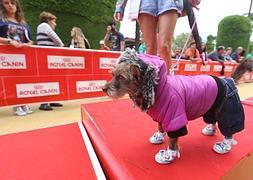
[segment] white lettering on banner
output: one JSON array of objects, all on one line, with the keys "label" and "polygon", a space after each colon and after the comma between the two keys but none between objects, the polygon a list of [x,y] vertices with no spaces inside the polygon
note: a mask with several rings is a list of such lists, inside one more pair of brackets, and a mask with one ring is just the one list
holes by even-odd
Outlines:
[{"label": "white lettering on banner", "polygon": [[16,88],[17,96],[19,98],[21,98],[37,97],[46,96],[59,95],[60,93],[59,82],[51,82],[47,83],[40,83],[22,84],[16,84]]},{"label": "white lettering on banner", "polygon": [[99,59],[100,63],[100,69],[113,69],[111,68],[115,67],[116,63],[118,59],[119,58],[101,58]]},{"label": "white lettering on banner", "polygon": [[210,65],[201,65],[200,70],[200,71],[205,72],[206,72],[210,71],[211,67]]},{"label": "white lettering on banner", "polygon": [[26,59],[24,54],[0,54],[0,69],[25,69],[27,68],[26,63]]},{"label": "white lettering on banner", "polygon": [[187,71],[197,71],[197,64],[185,64],[185,66],[184,70]]},{"label": "white lettering on banner", "polygon": [[233,66],[229,66],[225,65],[225,72],[232,72],[233,70]]},{"label": "white lettering on banner", "polygon": [[222,66],[220,65],[214,65],[214,72],[220,72],[222,70]]},{"label": "white lettering on banner", "polygon": [[47,57],[48,65],[48,69],[85,69],[85,59],[84,57],[76,56],[54,56],[50,55]]},{"label": "white lettering on banner", "polygon": [[102,87],[105,85],[106,81],[107,80],[95,80],[93,81],[77,81],[76,83],[77,93],[95,92],[97,92],[102,91]]}]

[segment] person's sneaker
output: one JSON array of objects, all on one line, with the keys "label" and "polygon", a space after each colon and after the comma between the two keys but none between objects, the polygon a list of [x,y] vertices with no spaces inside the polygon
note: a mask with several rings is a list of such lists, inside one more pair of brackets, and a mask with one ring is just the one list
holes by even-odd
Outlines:
[{"label": "person's sneaker", "polygon": [[202,130],[202,134],[208,136],[213,136],[216,132],[217,127],[216,126],[215,124],[209,124],[205,126]]},{"label": "person's sneaker", "polygon": [[19,116],[24,116],[28,114],[23,110],[21,106],[15,106],[17,107],[13,107],[14,113]]},{"label": "person's sneaker", "polygon": [[166,134],[167,133],[162,133],[158,131],[159,132],[156,132],[151,136],[149,140],[151,142],[149,143],[156,144],[160,144],[164,142],[164,137]]},{"label": "person's sneaker", "polygon": [[41,104],[39,108],[41,110],[48,111],[52,111],[54,109],[47,104]]},{"label": "person's sneaker", "polygon": [[167,164],[172,163],[175,159],[180,157],[180,155],[179,150],[173,150],[170,149],[166,150],[160,150],[155,156],[156,163],[157,161],[160,164]]},{"label": "person's sneaker", "polygon": [[28,105],[24,105],[22,106],[21,106],[24,112],[26,112],[28,114],[34,113],[33,112],[29,106]]},{"label": "person's sneaker", "polygon": [[51,103],[48,105],[55,107],[62,107],[64,105],[60,103]]},{"label": "person's sneaker", "polygon": [[232,138],[230,139],[224,139],[224,140],[220,142],[216,142],[213,147],[213,149],[216,153],[221,154],[225,154],[229,152],[232,148],[232,146],[237,144],[237,141]]}]

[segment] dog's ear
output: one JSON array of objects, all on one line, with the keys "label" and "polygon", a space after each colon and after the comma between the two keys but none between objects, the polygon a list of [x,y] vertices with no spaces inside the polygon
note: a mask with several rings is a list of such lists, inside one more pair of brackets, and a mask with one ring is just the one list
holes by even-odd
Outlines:
[{"label": "dog's ear", "polygon": [[133,76],[135,78],[139,81],[141,78],[141,73],[139,67],[136,65],[131,64],[130,67],[130,72]]}]

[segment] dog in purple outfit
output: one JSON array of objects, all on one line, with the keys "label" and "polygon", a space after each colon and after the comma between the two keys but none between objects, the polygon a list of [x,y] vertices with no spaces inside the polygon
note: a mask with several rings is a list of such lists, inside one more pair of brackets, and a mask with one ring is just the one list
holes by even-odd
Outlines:
[{"label": "dog in purple outfit", "polygon": [[188,120],[193,120],[199,117],[203,117],[204,121],[209,124],[201,131],[205,135],[214,135],[217,123],[219,129],[224,136],[224,140],[220,142],[216,142],[213,147],[214,151],[220,154],[228,153],[236,142],[232,137],[232,135],[244,129],[244,111],[234,82],[242,77],[245,72],[252,71],[253,64],[253,60],[246,60],[237,68],[233,74],[233,78],[222,78],[206,75],[189,76],[175,75],[176,76],[167,75],[166,65],[163,59],[156,56],[146,55],[137,55],[133,52],[127,51],[119,58],[116,66],[112,71],[112,77],[111,81],[107,82],[102,90],[110,97],[115,98],[119,98],[128,93],[135,105],[152,117],[154,121],[158,122],[158,131],[150,139],[151,144],[158,144],[163,143],[166,134],[170,137],[168,149],[159,151],[155,156],[155,160],[161,164],[167,164],[173,162],[179,155],[178,138],[187,134],[187,124]]}]

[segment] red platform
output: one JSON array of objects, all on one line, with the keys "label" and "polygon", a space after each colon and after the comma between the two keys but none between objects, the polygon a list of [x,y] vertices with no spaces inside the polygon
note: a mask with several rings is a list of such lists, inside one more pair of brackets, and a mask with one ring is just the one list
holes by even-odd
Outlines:
[{"label": "red platform", "polygon": [[87,146],[86,147],[83,138],[77,123],[73,124],[49,128],[26,132],[0,136],[0,180],[54,180],[58,179],[63,180],[69,180],[90,179],[88,180],[103,178],[102,176],[98,177],[96,174],[98,169],[97,167],[93,168],[94,164],[90,159],[94,160],[94,157],[90,158]]},{"label": "red platform", "polygon": [[252,142],[253,136],[253,131],[249,127],[253,127],[253,118],[252,120],[253,110],[251,106],[244,106],[246,115],[246,126],[245,130],[234,137],[238,141],[238,145],[233,147],[232,151],[228,154],[224,155],[219,155],[213,152],[212,147],[215,142],[223,138],[220,133],[212,137],[207,137],[200,134],[204,124],[201,119],[189,122],[188,127],[189,134],[180,139],[181,157],[171,164],[167,165],[160,165],[155,162],[154,155],[161,149],[167,148],[167,144],[157,145],[153,145],[149,143],[148,139],[156,130],[156,123],[150,119],[147,115],[136,108],[132,108],[130,100],[120,100],[116,101],[82,105],[82,114],[83,122],[91,140],[103,168],[106,174],[109,179],[169,179],[180,179],[208,180],[219,179],[224,175],[243,158],[253,151],[253,146]]},{"label": "red platform", "polygon": [[243,101],[243,104],[251,106],[253,106],[253,97],[252,97],[250,98],[249,98]]}]

